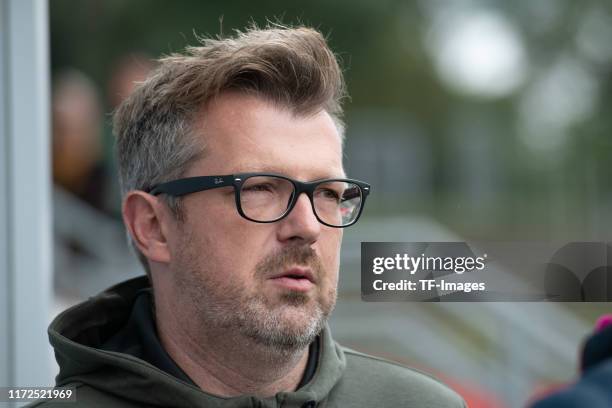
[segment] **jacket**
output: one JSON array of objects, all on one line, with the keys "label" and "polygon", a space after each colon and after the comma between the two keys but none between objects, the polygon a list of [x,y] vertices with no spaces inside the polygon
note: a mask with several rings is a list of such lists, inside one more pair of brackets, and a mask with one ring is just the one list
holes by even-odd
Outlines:
[{"label": "jacket", "polygon": [[[375,407],[454,408],[465,407],[463,400],[453,391],[434,378],[412,369],[342,347],[334,341],[327,326],[321,334],[316,370],[309,381],[295,392],[281,392],[270,398],[259,398],[249,395],[230,398],[215,396],[160,369],[150,363],[125,352],[101,349],[102,345],[125,324],[137,293],[150,286],[147,277],[139,277],[119,284],[86,301],[63,312],[54,319],[47,331],[60,369],[55,385],[76,387],[76,403],[70,403],[70,407],[114,407],[118,408],[139,407],[200,407],[233,408],[251,407],[266,408],[298,408],[311,407],[328,408]],[[32,403],[32,407],[65,407],[66,404],[49,400]]]}]

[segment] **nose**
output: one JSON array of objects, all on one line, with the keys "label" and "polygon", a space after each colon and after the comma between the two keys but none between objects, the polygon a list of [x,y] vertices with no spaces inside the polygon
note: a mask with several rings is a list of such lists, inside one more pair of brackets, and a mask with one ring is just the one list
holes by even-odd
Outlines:
[{"label": "nose", "polygon": [[309,198],[306,193],[302,193],[297,199],[295,205],[289,214],[279,222],[279,226],[277,234],[280,242],[291,242],[305,244],[309,245],[317,241],[321,232],[321,225],[313,212],[313,208]]}]

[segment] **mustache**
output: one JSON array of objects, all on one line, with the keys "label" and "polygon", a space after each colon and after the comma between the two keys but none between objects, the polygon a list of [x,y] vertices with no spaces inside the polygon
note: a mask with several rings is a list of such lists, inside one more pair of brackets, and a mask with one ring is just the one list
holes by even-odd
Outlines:
[{"label": "mustache", "polygon": [[317,279],[322,274],[323,266],[319,257],[313,249],[308,246],[289,246],[276,251],[267,256],[255,266],[257,276],[265,277],[282,271],[293,265],[309,267]]}]

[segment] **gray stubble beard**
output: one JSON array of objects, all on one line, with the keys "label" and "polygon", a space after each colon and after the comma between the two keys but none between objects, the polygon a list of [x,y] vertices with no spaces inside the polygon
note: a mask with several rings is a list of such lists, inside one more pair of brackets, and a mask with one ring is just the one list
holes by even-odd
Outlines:
[{"label": "gray stubble beard", "polygon": [[236,320],[241,333],[256,343],[281,353],[289,353],[304,349],[311,344],[324,328],[333,306],[323,306],[317,301],[306,325],[299,327],[290,327],[287,321],[288,317],[282,315],[290,308],[302,308],[303,313],[308,313],[305,308],[310,300],[308,296],[300,293],[290,292],[281,294],[279,304],[275,307],[266,306],[266,300],[263,296],[255,299],[249,299],[245,309],[236,315]]},{"label": "gray stubble beard", "polygon": [[[184,266],[189,270],[175,271],[184,277],[177,282],[180,291],[189,296],[192,304],[196,309],[203,333],[215,329],[226,332],[230,335],[239,335],[268,352],[271,358],[286,356],[302,350],[309,346],[322,331],[335,305],[336,297],[336,288],[332,287],[325,293],[319,292],[316,296],[293,291],[284,292],[273,300],[261,293],[247,296],[237,287],[229,285],[222,292],[217,288],[212,288],[212,282],[205,280],[193,254],[188,251],[184,255],[188,258]],[[266,284],[265,280],[271,275],[281,272],[283,268],[293,264],[310,266],[320,285],[325,273],[324,268],[315,252],[310,247],[286,247],[285,249],[265,258],[256,266],[255,278]],[[309,312],[309,303],[313,303],[312,310],[307,318],[307,323],[298,327],[288,321],[290,312],[301,313],[300,317]]]}]

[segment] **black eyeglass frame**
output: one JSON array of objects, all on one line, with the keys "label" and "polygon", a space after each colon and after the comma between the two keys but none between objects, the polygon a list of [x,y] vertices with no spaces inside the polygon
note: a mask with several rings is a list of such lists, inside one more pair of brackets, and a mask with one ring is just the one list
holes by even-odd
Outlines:
[{"label": "black eyeglass frame", "polygon": [[[171,196],[178,197],[197,192],[224,187],[233,186],[235,195],[236,208],[239,214],[244,218],[250,221],[258,223],[271,223],[276,222],[286,217],[293,209],[299,197],[302,193],[306,193],[310,201],[315,216],[319,222],[327,226],[335,228],[344,228],[355,224],[360,217],[364,207],[366,199],[372,187],[367,183],[358,180],[350,179],[336,178],[316,180],[311,182],[301,182],[279,174],[273,173],[267,173],[251,172],[217,176],[200,176],[184,178],[158,184],[150,188],[147,192],[153,195],[166,194]],[[288,206],[284,213],[276,219],[268,221],[262,221],[253,219],[249,217],[243,212],[240,201],[240,193],[242,186],[247,179],[255,176],[272,177],[277,177],[288,181],[292,183],[294,187],[294,193]],[[346,225],[339,226],[326,223],[319,216],[315,208],[313,194],[317,187],[321,184],[335,181],[356,184],[360,190],[362,198],[358,214],[353,221]]]}]

